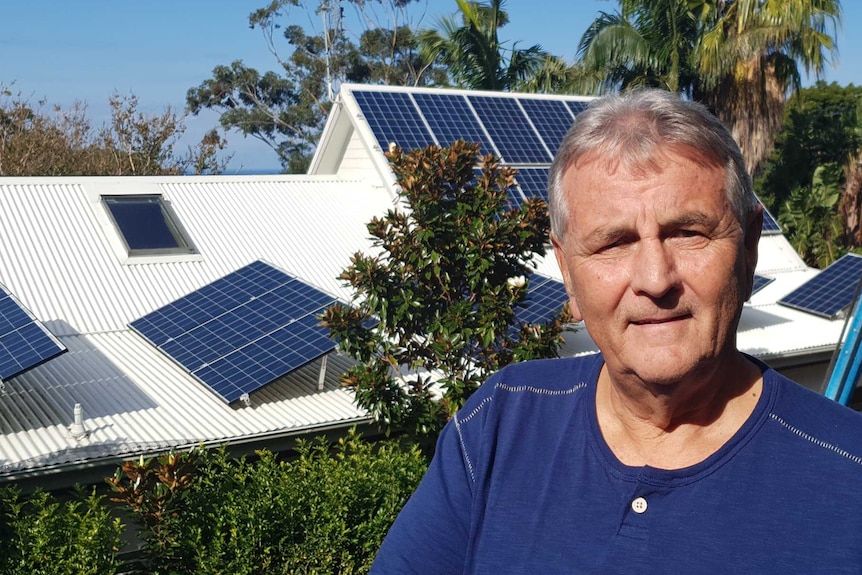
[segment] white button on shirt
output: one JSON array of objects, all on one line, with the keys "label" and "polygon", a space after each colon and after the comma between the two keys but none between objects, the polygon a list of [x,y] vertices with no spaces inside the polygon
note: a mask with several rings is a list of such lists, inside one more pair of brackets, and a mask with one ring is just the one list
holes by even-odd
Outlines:
[{"label": "white button on shirt", "polygon": [[647,501],[643,497],[639,497],[634,499],[631,504],[632,510],[636,513],[640,514],[644,513],[647,509]]}]

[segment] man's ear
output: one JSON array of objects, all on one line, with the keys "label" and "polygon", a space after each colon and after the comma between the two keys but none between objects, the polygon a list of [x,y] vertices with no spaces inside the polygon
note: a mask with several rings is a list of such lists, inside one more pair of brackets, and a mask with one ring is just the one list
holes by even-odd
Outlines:
[{"label": "man's ear", "polygon": [[561,242],[551,233],[550,238],[558,265],[561,271],[565,288],[569,297],[570,311],[573,322],[578,322],[583,320],[576,297],[573,283],[564,249]]},{"label": "man's ear", "polygon": [[764,216],[763,213],[763,206],[759,203],[752,214],[750,214],[743,230],[744,236],[744,246],[746,269],[746,278],[748,282],[746,297],[746,301],[751,297],[753,289],[754,279],[754,275],[758,259],[758,248],[762,230]]}]

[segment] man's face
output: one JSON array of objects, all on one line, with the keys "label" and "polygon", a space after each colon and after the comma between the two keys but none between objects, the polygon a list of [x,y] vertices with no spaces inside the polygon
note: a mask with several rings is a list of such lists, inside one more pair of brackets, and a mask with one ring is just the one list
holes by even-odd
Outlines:
[{"label": "man's face", "polygon": [[755,264],[760,218],[754,218],[746,235],[722,192],[726,175],[720,167],[705,167],[672,150],[667,150],[655,161],[656,166],[635,170],[622,164],[613,168],[599,157],[588,155],[566,171],[562,185],[569,207],[567,235],[561,242],[554,240],[555,253],[563,274],[576,320],[581,318],[602,352],[611,374],[633,375],[652,383],[674,383],[707,367],[735,350],[735,333],[742,304],[748,293]]}]

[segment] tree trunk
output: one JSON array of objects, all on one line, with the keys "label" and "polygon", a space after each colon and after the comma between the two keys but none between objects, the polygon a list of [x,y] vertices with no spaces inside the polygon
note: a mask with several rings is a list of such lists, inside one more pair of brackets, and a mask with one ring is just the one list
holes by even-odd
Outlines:
[{"label": "tree trunk", "polygon": [[846,247],[854,247],[862,245],[862,150],[851,157],[845,169],[845,189],[840,202],[839,209],[844,221],[844,234]]}]

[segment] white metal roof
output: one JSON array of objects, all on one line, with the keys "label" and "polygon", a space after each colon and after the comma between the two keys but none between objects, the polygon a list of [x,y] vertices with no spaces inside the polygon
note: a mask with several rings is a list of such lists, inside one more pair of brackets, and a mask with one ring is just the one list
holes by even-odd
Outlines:
[{"label": "white metal roof", "polygon": [[[392,206],[392,195],[383,188],[333,177],[296,176],[223,177],[111,178],[0,178],[0,280],[69,348],[68,352],[6,382],[0,401],[0,477],[172,447],[302,432],[322,426],[368,420],[337,381],[348,360],[333,355],[329,360],[324,391],[317,391],[319,360],[254,393],[252,407],[230,407],[127,327],[130,321],[260,258],[346,301],[351,295],[337,278],[355,251],[368,251],[370,244],[365,224]],[[165,195],[201,254],[187,261],[123,263],[110,246],[115,228],[100,224],[99,210],[104,210],[92,190],[138,190],[150,186]],[[75,402],[82,404],[89,437],[77,442],[68,434]]]}]

